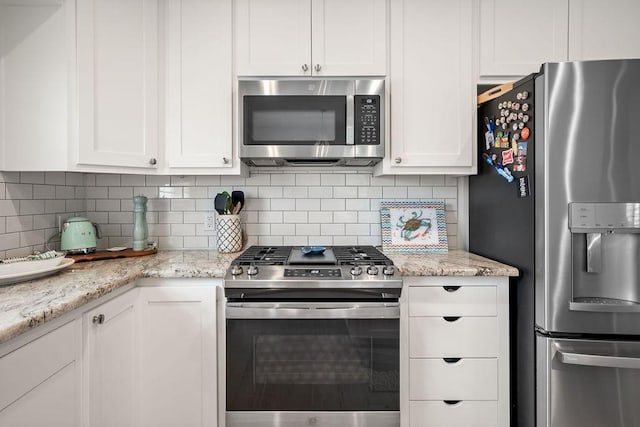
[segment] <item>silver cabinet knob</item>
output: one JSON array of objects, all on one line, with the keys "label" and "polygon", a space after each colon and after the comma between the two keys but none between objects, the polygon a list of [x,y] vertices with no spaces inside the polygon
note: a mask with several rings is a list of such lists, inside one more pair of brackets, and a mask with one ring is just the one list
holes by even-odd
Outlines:
[{"label": "silver cabinet knob", "polygon": [[320,64],[316,64],[315,68],[314,66],[316,72],[322,71],[321,70],[322,68]]},{"label": "silver cabinet knob", "polygon": [[105,319],[105,315],[104,314],[100,314],[98,315],[94,315],[92,319],[92,322],[95,324],[103,324]]},{"label": "silver cabinet knob", "polygon": [[222,159],[224,164],[228,164],[229,163],[229,159],[227,157],[223,157]]},{"label": "silver cabinet knob", "polygon": [[149,160],[149,164],[151,165],[155,165],[157,164],[157,160],[156,158],[152,158]]},{"label": "silver cabinet knob", "polygon": [[306,72],[310,69],[309,68],[307,64],[303,64],[302,66],[302,70],[305,72]]},{"label": "silver cabinet knob", "polygon": [[401,157],[396,157],[394,160],[396,164],[400,164],[402,161]]}]

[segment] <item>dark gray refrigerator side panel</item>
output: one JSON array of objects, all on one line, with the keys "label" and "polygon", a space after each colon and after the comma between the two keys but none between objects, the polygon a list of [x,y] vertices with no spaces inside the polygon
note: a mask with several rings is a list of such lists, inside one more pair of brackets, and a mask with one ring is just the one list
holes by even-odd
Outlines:
[{"label": "dark gray refrigerator side panel", "polygon": [[524,84],[517,86],[510,92],[479,107],[478,112],[478,138],[479,144],[478,175],[469,178],[469,251],[517,267],[520,272],[520,277],[512,278],[510,287],[511,373],[511,422],[513,426],[530,427],[535,426],[535,388],[534,287],[534,203],[535,189],[533,176],[535,148],[533,122],[528,123],[533,134],[529,137],[527,160],[527,172],[512,172],[516,177],[529,175],[531,196],[523,198],[518,197],[517,179],[510,183],[497,173],[494,167],[489,165],[481,155],[486,152],[484,133],[484,118],[495,115],[497,105],[507,99],[513,98],[517,92],[527,91],[531,96],[526,102],[533,106],[534,80],[530,79]]},{"label": "dark gray refrigerator side panel", "polygon": [[[588,234],[568,228],[570,203],[618,204],[640,202],[640,137],[637,129],[640,124],[640,60],[613,60],[545,64],[537,81],[536,118],[537,150],[536,161],[536,229],[538,241],[536,295],[536,323],[546,331],[555,333],[640,335],[640,243],[640,234],[624,232],[601,233],[602,270],[588,273],[586,265]],[[620,306],[610,310],[600,301],[612,301]],[[635,313],[624,307],[636,304]],[[585,302],[582,308],[577,309],[575,303]]]}]

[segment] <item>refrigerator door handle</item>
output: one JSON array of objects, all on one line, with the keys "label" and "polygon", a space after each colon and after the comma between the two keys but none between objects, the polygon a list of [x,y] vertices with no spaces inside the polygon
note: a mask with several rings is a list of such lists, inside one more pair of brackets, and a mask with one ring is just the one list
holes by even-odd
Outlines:
[{"label": "refrigerator door handle", "polygon": [[558,351],[558,357],[559,361],[565,364],[599,367],[633,369],[640,369],[640,358],[595,355],[587,354],[573,353]]}]

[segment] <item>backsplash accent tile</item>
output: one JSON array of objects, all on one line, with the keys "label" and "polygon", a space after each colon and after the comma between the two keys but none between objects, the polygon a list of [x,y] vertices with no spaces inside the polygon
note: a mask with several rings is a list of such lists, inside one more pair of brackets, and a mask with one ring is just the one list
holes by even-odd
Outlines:
[{"label": "backsplash accent tile", "polygon": [[58,226],[57,216],[64,218],[86,214],[86,204],[85,174],[80,173],[50,172],[0,172],[0,258],[29,255],[35,251],[45,251],[48,240],[51,248],[59,249]]},{"label": "backsplash accent tile", "polygon": [[46,240],[57,235],[57,216],[64,218],[76,215],[85,215],[102,226],[103,238],[99,240],[98,247],[131,246],[133,214],[132,195],[143,194],[149,198],[147,216],[150,238],[158,243],[160,249],[216,249],[216,230],[204,230],[206,214],[213,211],[213,199],[218,192],[240,190],[245,191],[246,205],[241,214],[243,226],[248,244],[281,245],[301,245],[314,244],[333,245],[363,244],[381,245],[381,233],[379,210],[382,199],[410,199],[445,198],[449,245],[452,249],[457,247],[458,197],[458,178],[446,176],[397,176],[373,177],[371,171],[340,170],[307,173],[301,170],[252,170],[251,175],[244,177],[208,176],[158,176],[48,172],[0,172],[0,257],[25,255],[44,248]]}]

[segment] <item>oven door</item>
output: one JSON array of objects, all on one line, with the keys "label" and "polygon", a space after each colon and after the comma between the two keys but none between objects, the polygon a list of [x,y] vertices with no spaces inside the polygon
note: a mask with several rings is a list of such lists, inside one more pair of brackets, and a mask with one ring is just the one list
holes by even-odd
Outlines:
[{"label": "oven door", "polygon": [[293,425],[297,422],[337,426],[365,425],[378,426],[399,426],[399,316],[398,303],[228,303],[226,308],[227,414],[228,425],[270,425],[277,419],[288,419]]}]

